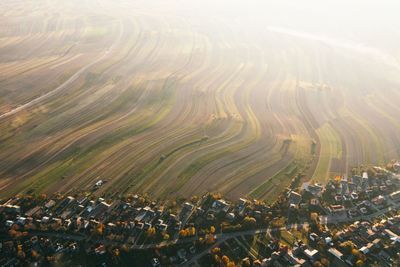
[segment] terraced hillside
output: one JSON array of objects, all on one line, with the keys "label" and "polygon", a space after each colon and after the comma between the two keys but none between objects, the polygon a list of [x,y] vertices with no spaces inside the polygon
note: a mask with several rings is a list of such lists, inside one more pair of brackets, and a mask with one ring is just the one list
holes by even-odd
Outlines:
[{"label": "terraced hillside", "polygon": [[[41,193],[91,191],[99,179],[106,181],[94,194],[121,194],[133,192],[143,192],[162,198],[200,194],[205,191],[219,191],[232,198],[245,195],[271,200],[288,184],[296,173],[304,173],[310,179],[321,182],[331,176],[348,172],[350,167],[368,163],[381,164],[400,154],[400,71],[398,46],[382,47],[378,41],[373,48],[358,45],[357,41],[367,38],[360,33],[355,38],[350,30],[339,37],[333,30],[330,38],[289,28],[284,18],[272,11],[258,12],[257,6],[240,17],[240,3],[232,2],[235,8],[224,8],[229,2],[185,1],[47,1],[7,1],[0,2],[0,126],[0,196],[30,192]],[[400,33],[393,28],[392,38],[399,41]]]}]

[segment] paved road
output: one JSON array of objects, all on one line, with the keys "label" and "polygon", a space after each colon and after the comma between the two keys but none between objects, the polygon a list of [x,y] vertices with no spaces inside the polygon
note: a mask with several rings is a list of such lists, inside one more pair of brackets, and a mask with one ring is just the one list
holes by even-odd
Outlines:
[{"label": "paved road", "polygon": [[110,46],[102,56],[98,58],[84,66],[75,73],[67,80],[56,88],[52,90],[47,93],[40,96],[30,101],[15,108],[8,112],[4,113],[0,115],[0,119],[4,118],[16,113],[21,110],[41,101],[42,100],[54,94],[63,89],[74,81],[83,73],[88,69],[94,65],[101,61],[120,43],[124,30],[124,26],[121,20],[120,23],[120,33],[118,37],[114,43]]}]

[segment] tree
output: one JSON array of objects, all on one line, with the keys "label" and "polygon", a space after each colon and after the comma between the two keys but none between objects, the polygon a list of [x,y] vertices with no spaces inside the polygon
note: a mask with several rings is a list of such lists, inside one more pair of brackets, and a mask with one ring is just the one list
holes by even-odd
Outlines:
[{"label": "tree", "polygon": [[343,243],[342,244],[344,251],[344,253],[348,255],[352,253],[353,248],[355,247],[353,243],[351,242],[353,241],[347,241]]},{"label": "tree", "polygon": [[324,266],[329,267],[330,265],[330,263],[328,259],[324,258],[323,259],[322,257],[321,262]]},{"label": "tree", "polygon": [[366,256],[363,253],[356,249],[352,249],[352,255],[359,260],[364,261],[366,260]]},{"label": "tree", "polygon": [[214,254],[220,254],[221,250],[219,247],[216,247],[214,248],[210,251]]},{"label": "tree", "polygon": [[187,234],[187,232],[186,231],[182,229],[183,230],[180,230],[178,234],[179,238],[185,238]]},{"label": "tree", "polygon": [[205,237],[206,240],[208,244],[213,244],[215,241],[214,235],[212,234],[207,234]]},{"label": "tree", "polygon": [[146,234],[146,237],[152,239],[155,237],[156,233],[156,231],[154,227],[152,227],[148,229],[145,234]]},{"label": "tree", "polygon": [[229,264],[230,260],[225,254],[223,257],[222,255],[222,262],[225,266]]},{"label": "tree", "polygon": [[256,225],[256,220],[255,218],[246,216],[243,220],[243,225],[246,227],[255,227]]}]

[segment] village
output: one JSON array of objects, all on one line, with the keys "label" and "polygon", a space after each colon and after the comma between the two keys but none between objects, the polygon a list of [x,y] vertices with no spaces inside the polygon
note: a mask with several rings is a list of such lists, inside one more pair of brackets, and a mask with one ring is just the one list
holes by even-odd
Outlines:
[{"label": "village", "polygon": [[[116,199],[99,198],[89,194],[81,194],[66,196],[29,195],[7,199],[0,206],[0,242],[0,266],[12,266],[31,263],[39,264],[65,262],[78,263],[86,259],[94,266],[126,265],[127,260],[130,266],[321,266],[398,266],[400,245],[400,176],[397,169],[388,170],[380,167],[371,168],[349,178],[339,177],[329,180],[327,185],[304,183],[299,187],[285,190],[276,202],[270,204],[260,201],[241,198],[236,201],[224,200],[220,194],[212,193],[166,202],[155,201],[144,195],[129,195]],[[94,187],[101,187],[103,181],[99,180]]]}]

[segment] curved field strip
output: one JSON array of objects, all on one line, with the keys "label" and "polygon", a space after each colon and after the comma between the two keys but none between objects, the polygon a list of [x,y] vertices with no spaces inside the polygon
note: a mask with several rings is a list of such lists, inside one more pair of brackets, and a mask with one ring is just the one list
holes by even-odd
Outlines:
[{"label": "curved field strip", "polygon": [[[207,191],[219,191],[229,198],[244,196],[272,199],[291,183],[293,176],[302,172],[307,179],[323,180],[333,174],[345,172],[354,165],[383,162],[397,155],[399,150],[398,90],[398,82],[392,70],[386,74],[387,66],[372,56],[361,56],[333,42],[315,41],[312,35],[288,34],[283,31],[272,31],[267,27],[276,23],[274,16],[262,19],[255,14],[242,19],[230,13],[209,9],[209,3],[197,3],[196,13],[185,4],[174,1],[167,3],[147,1],[101,1],[80,3],[76,0],[65,2],[55,1],[38,4],[25,0],[12,5],[7,1],[0,3],[1,16],[0,43],[0,110],[4,113],[33,101],[0,120],[0,196],[26,192],[74,194],[78,191],[87,191],[99,196],[132,193],[147,193],[159,198],[194,195]],[[61,85],[86,65],[96,61],[58,91],[41,97]],[[106,183],[95,189],[94,184],[100,178]]]},{"label": "curved field strip", "polygon": [[[252,143],[259,138],[260,134],[259,124],[257,119],[254,115],[250,108],[247,108],[246,113],[247,116],[250,120],[250,125],[247,127],[251,127],[245,132],[250,132],[250,136],[246,136],[246,139],[239,141],[240,139],[232,145],[225,149],[220,149],[215,152],[211,154],[207,154],[201,157],[198,161],[191,164],[191,165],[178,175],[179,183],[172,189],[172,192],[176,192],[178,190],[190,179],[196,179],[194,175],[195,173],[208,164],[225,155],[229,152],[229,153],[233,153],[242,149],[248,146]],[[259,79],[254,79],[253,84],[249,84],[246,86],[247,96],[248,98],[248,93],[255,84],[258,83]],[[261,70],[260,73],[264,73]]]},{"label": "curved field strip", "polygon": [[318,164],[313,177],[312,176],[312,180],[316,182],[325,182],[329,178],[329,174],[332,158],[341,159],[342,155],[342,146],[340,138],[330,125],[326,123],[316,130],[320,140],[321,144],[321,150],[319,159]]},{"label": "curved field strip", "polygon": [[[181,154],[190,152],[191,150],[182,149],[182,147],[179,147],[179,153],[174,153],[174,158],[175,158],[181,155]],[[151,183],[154,184],[158,179],[158,177],[160,177],[164,176],[158,173],[155,173],[151,175],[155,178],[151,179],[148,180],[153,182]],[[229,79],[227,79],[227,81],[231,80],[233,77],[237,75],[241,68],[239,66],[239,69],[231,75]],[[215,142],[215,137],[211,139],[213,140],[207,140],[206,144],[205,142],[204,144],[208,146]],[[170,158],[166,158],[168,159],[162,164],[166,164],[171,165],[167,162],[169,162],[173,159]],[[195,148],[197,150],[201,148],[201,146],[199,146]],[[221,138],[226,140],[227,136],[225,136]],[[185,145],[184,144],[185,148],[189,148],[189,147]],[[146,188],[150,188],[152,186],[150,185]],[[226,86],[223,83],[222,87]],[[167,156],[169,154],[168,152]],[[190,118],[189,116],[188,118]],[[219,137],[218,139],[220,139]],[[176,148],[175,149],[176,151]]]},{"label": "curved field strip", "polygon": [[[368,123],[359,116],[349,110],[345,112],[350,115],[352,119],[354,119],[355,122],[362,127],[361,131],[365,134],[362,135],[368,134],[368,145],[364,145],[363,148],[365,151],[364,156],[364,160],[366,163],[370,163],[377,162],[383,165],[384,161],[383,157],[384,153],[384,145],[382,144],[382,140],[383,140],[378,134],[375,127],[372,125],[368,125]],[[370,151],[370,148],[373,149],[374,152]],[[372,157],[377,159],[372,161]]]}]

